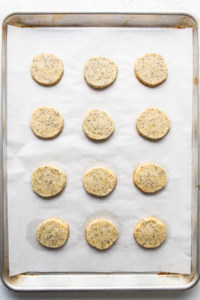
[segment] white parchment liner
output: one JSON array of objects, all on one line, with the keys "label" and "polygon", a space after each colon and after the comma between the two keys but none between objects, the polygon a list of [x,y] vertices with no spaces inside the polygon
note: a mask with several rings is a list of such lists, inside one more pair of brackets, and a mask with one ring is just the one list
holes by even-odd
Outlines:
[{"label": "white parchment liner", "polygon": [[[60,29],[56,28],[20,28],[9,26],[8,33],[8,70],[7,141],[9,246],[9,261],[10,275],[27,272],[171,272],[190,273],[191,263],[191,159],[192,113],[192,29],[173,29],[67,28]],[[67,186],[63,193],[51,200],[42,199],[32,191],[31,176],[34,169],[43,164],[52,164],[65,169],[67,176]],[[149,88],[141,84],[135,77],[133,69],[134,63],[138,57],[151,52],[161,53],[168,64],[169,76],[164,84],[155,88]],[[83,68],[86,61],[93,56],[105,56],[115,61],[119,69],[118,78],[112,86],[102,91],[96,91],[86,85],[83,76]],[[65,120],[65,126],[61,135],[54,140],[44,141],[37,138],[31,131],[30,120],[32,113],[36,108],[43,105],[55,107],[61,112]],[[42,87],[32,80],[30,73],[32,57],[42,52],[55,54],[63,60],[65,71],[62,81],[53,87]],[[171,130],[165,138],[158,142],[152,142],[140,137],[135,128],[135,120],[142,111],[150,107],[157,107],[164,111],[171,120]],[[82,184],[83,173],[93,166],[104,165],[116,172],[119,181],[114,192],[104,199],[94,198],[86,193]],[[142,162],[154,162],[159,164],[165,169],[168,179],[167,187],[155,195],[142,194],[133,184],[132,177],[134,168]],[[158,217],[166,223],[168,231],[167,239],[161,247],[153,250],[146,250],[137,245],[133,237],[134,227],[140,219],[152,215]],[[86,224],[96,217],[107,218],[115,223],[119,231],[119,237],[115,245],[105,252],[96,251],[86,243],[84,231]],[[46,249],[39,244],[36,238],[37,227],[44,219],[55,216],[62,218],[70,225],[70,238],[65,246],[57,250]],[[89,110],[94,108],[99,108],[109,113],[115,121],[116,131],[109,140],[101,143],[92,142],[83,134],[82,125],[84,117]]]}]

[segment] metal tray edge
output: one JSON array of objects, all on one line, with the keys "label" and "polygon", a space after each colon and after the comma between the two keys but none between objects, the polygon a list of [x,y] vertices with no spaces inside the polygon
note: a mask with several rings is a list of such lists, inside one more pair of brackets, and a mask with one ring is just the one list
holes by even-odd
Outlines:
[{"label": "metal tray edge", "polygon": [[[130,11],[128,12],[88,12],[90,13],[84,12],[48,12],[44,13],[32,12],[27,13],[25,12],[15,12],[10,14],[5,17],[2,23],[2,44],[3,42],[4,27],[6,24],[9,18],[13,16],[20,15],[50,15],[57,14],[55,15],[64,14],[69,14],[74,15],[81,14],[85,15],[89,14],[95,14],[99,15],[112,14],[124,15],[125,14],[130,15],[128,14],[141,15],[164,15],[185,16],[191,18],[195,23],[197,27],[194,29],[198,29],[198,22],[195,17],[191,14],[185,13],[173,13],[175,12],[169,13],[157,13],[149,12],[135,13]],[[4,254],[3,247],[3,229],[0,236],[2,242],[1,244],[2,262],[1,267],[2,265],[1,275],[2,281],[7,288],[14,291],[36,291],[32,288],[24,288],[18,287],[13,284],[9,282],[8,276],[6,276],[4,262],[3,258]],[[200,279],[200,275],[199,264],[198,265],[197,272],[195,273],[193,278],[187,285],[178,287],[171,287],[167,286],[166,288],[160,287],[149,287],[141,288],[144,290],[161,290],[165,289],[170,290],[186,290],[190,289],[196,285]],[[51,290],[57,291],[55,290],[64,291],[89,291],[102,290],[106,291],[117,290],[125,290],[129,291],[136,290],[141,290],[140,286],[138,289],[134,287],[130,289],[122,288],[93,288],[87,288],[74,289],[76,288],[55,289],[55,288]],[[1,201],[0,205],[1,211],[1,225],[4,230],[5,223],[4,225],[3,202],[3,188],[1,191]],[[2,65],[3,67],[3,46],[1,55]],[[1,165],[3,161],[3,153],[1,147],[1,159],[2,157]],[[38,288],[37,291],[45,291],[45,288]],[[1,105],[1,113],[3,110],[3,99]],[[3,127],[3,119],[1,125],[1,134]],[[3,88],[2,90],[2,100],[3,98]],[[4,80],[2,75],[2,77],[2,83]],[[1,175],[3,173],[1,167]],[[3,185],[1,181],[1,187]],[[2,182],[2,175],[1,180]],[[1,138],[2,141],[2,135]]]}]

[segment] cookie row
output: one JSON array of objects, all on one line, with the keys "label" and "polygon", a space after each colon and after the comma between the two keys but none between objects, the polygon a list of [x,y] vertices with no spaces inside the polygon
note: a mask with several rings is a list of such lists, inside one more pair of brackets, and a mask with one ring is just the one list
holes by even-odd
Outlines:
[{"label": "cookie row", "polygon": [[[85,234],[87,242],[92,246],[100,250],[104,250],[110,248],[114,244],[118,237],[119,233],[117,227],[110,221],[105,219],[97,218],[88,223],[85,229]],[[154,217],[148,217],[139,221],[134,230],[134,236],[137,243],[145,248],[155,248],[161,245],[165,241],[167,233],[167,229],[165,224],[160,220]],[[41,224],[39,226],[37,230],[37,238],[40,243],[44,246],[50,248],[59,248],[65,244],[69,237],[69,225],[61,219],[55,217],[46,220]]]},{"label": "cookie row", "polygon": [[[31,122],[31,127],[36,136],[42,139],[52,139],[59,135],[62,131],[64,127],[64,120],[61,114],[55,109],[51,107],[42,106],[36,109],[32,115]],[[157,140],[162,138],[169,132],[170,126],[170,121],[167,116],[164,112],[156,108],[149,108],[140,114],[136,121],[136,127],[139,133],[144,137],[151,140]],[[115,129],[115,125],[110,115],[103,111],[98,109],[92,109],[85,117],[83,123],[83,129],[85,133],[90,139],[99,141],[107,139],[111,136]]]},{"label": "cookie row", "polygon": [[[138,58],[135,64],[134,69],[136,78],[142,83],[147,86],[153,87],[157,86],[161,84],[166,80],[168,75],[168,71],[167,66],[163,57],[159,54],[154,53],[150,53]],[[111,60],[107,58],[103,57],[94,57],[87,61],[84,67],[84,77],[87,84],[91,87],[95,89],[103,89],[109,86],[116,80],[118,73],[118,68],[116,64]],[[33,58],[31,69],[31,74],[33,79],[38,83],[45,86],[50,86],[54,85],[60,81],[64,73],[64,66],[62,60],[58,58],[55,55],[42,53]]]},{"label": "cookie row", "polygon": [[[65,188],[67,181],[67,177],[65,172],[60,168],[53,166],[47,165],[45,166],[41,166],[34,171],[32,175],[32,185],[33,189],[36,193],[42,197],[48,198],[55,196],[61,192]],[[167,182],[167,177],[165,172],[162,167],[156,164],[152,163],[147,163],[137,166],[133,173],[133,181],[138,188],[145,193],[155,193],[164,188]],[[117,184],[117,177],[115,172],[105,167],[95,167],[85,173],[83,179],[83,185],[86,191],[90,194],[96,196],[103,197],[109,195],[115,188]]]}]

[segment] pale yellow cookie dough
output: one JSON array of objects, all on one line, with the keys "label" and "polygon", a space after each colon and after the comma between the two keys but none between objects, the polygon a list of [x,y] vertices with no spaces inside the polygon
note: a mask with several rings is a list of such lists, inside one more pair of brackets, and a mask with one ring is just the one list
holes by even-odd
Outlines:
[{"label": "pale yellow cookie dough", "polygon": [[58,218],[54,217],[56,218],[51,218],[46,220],[41,224],[40,225],[37,230],[37,238],[38,240],[43,246],[51,248],[58,248],[64,245],[68,239],[69,237],[69,225],[62,220],[63,219]]},{"label": "pale yellow cookie dough", "polygon": [[59,135],[62,131],[64,126],[64,120],[61,114],[55,109],[51,107],[49,107],[43,106],[36,109],[32,115],[31,122],[31,127],[36,136],[37,136],[42,139],[50,139],[54,138]]},{"label": "pale yellow cookie dough", "polygon": [[107,195],[111,193],[115,188],[117,183],[117,177],[115,173],[105,167],[96,167],[92,169],[85,173],[83,180],[83,184],[87,192],[93,195],[102,197]]},{"label": "pale yellow cookie dough", "polygon": [[166,185],[167,181],[167,177],[165,172],[159,165],[152,163],[146,163],[137,167],[134,171],[133,176],[133,180],[136,186],[142,191],[146,193],[154,193],[160,190]]},{"label": "pale yellow cookie dough", "polygon": [[114,62],[107,58],[103,57],[96,57],[88,60],[84,68],[84,77],[88,85],[96,89],[103,89],[111,85],[116,79],[118,74],[118,70],[117,66]]},{"label": "pale yellow cookie dough", "polygon": [[41,166],[34,171],[32,175],[32,186],[34,191],[38,194],[43,197],[51,197],[56,195],[60,193],[65,187],[67,178],[65,172],[61,169],[54,166],[48,165],[44,166]]},{"label": "pale yellow cookie dough", "polygon": [[113,121],[111,117],[105,112],[101,110],[97,109],[92,109],[86,116],[83,123],[83,129],[86,135],[91,139],[101,141],[99,140],[104,140],[110,137],[114,131],[115,126]]},{"label": "pale yellow cookie dough", "polygon": [[134,233],[135,238],[137,242],[137,243],[146,248],[155,248],[159,246],[165,241],[167,234],[167,229],[165,224],[160,220],[154,217],[148,217],[139,221],[139,222],[135,228]]},{"label": "pale yellow cookie dough", "polygon": [[161,84],[166,80],[168,75],[168,71],[166,63],[163,57],[159,54],[154,53],[150,53],[143,56],[137,59],[137,60],[134,67],[135,74],[138,80],[143,83],[143,84],[148,86],[153,87],[157,86]]},{"label": "pale yellow cookie dough", "polygon": [[64,72],[64,68],[62,60],[56,57],[55,55],[51,54],[41,53],[33,58],[32,64],[31,67],[31,75],[34,80],[38,83],[44,86],[50,86],[54,85],[60,81],[62,77]]},{"label": "pale yellow cookie dough", "polygon": [[110,248],[117,239],[118,237],[118,231],[115,225],[111,222],[107,220],[98,218],[88,223],[85,230],[87,242],[92,246],[100,250],[104,250]]},{"label": "pale yellow cookie dough", "polygon": [[149,108],[140,114],[136,121],[136,127],[139,133],[144,137],[151,140],[157,140],[162,138],[169,132],[170,128],[170,121],[167,116],[164,112],[156,108]]}]

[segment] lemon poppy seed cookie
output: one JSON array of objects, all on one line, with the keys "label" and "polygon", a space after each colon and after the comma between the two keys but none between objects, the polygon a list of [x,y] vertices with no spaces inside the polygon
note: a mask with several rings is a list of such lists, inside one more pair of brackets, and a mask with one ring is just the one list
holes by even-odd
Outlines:
[{"label": "lemon poppy seed cookie", "polygon": [[36,109],[32,115],[31,122],[31,127],[36,136],[37,136],[42,139],[50,139],[54,138],[59,135],[62,131],[64,126],[64,120],[61,114],[55,109],[51,107],[47,107],[43,106]]},{"label": "lemon poppy seed cookie", "polygon": [[51,54],[41,53],[33,58],[32,64],[31,67],[31,75],[34,80],[38,83],[44,86],[50,86],[54,85],[60,81],[63,75],[64,71],[63,62],[58,58],[55,55]]},{"label": "lemon poppy seed cookie", "polygon": [[85,231],[86,237],[87,242],[93,247],[94,247],[100,250],[104,250],[110,248],[117,239],[118,237],[118,231],[115,225],[111,222],[107,220],[103,219],[96,219],[87,224]]},{"label": "lemon poppy seed cookie", "polygon": [[117,182],[117,178],[116,174],[112,171],[104,167],[96,167],[86,172],[83,179],[83,183],[85,190],[89,193],[93,195],[102,197],[107,195],[111,193],[114,189],[116,186]]},{"label": "lemon poppy seed cookie", "polygon": [[137,60],[134,67],[135,74],[137,79],[145,85],[148,86],[153,87],[157,86],[161,84],[166,80],[168,75],[168,71],[166,63],[163,57],[159,54],[154,53],[150,53],[143,56],[137,59]]},{"label": "lemon poppy seed cookie", "polygon": [[51,218],[46,220],[41,224],[40,225],[37,230],[37,238],[40,243],[44,246],[50,248],[58,248],[64,245],[68,239],[69,237],[69,225],[59,218]]},{"label": "lemon poppy seed cookie", "polygon": [[38,194],[43,197],[51,197],[56,195],[60,193],[65,187],[67,178],[65,172],[61,169],[54,166],[46,165],[47,166],[42,166],[38,168],[33,172],[32,177],[32,186],[34,191]]},{"label": "lemon poppy seed cookie", "polygon": [[83,129],[85,133],[89,138],[93,140],[100,141],[105,140],[111,136],[115,129],[115,125],[111,117],[105,112],[99,109],[93,109],[86,115],[84,120],[83,123]]},{"label": "lemon poppy seed cookie", "polygon": [[167,234],[167,229],[165,224],[160,220],[154,217],[148,217],[139,221],[139,222],[135,228],[134,232],[134,236],[137,242],[137,243],[146,248],[154,248],[158,247],[165,241]]},{"label": "lemon poppy seed cookie", "polygon": [[98,109],[94,109],[89,112],[86,116],[83,123],[83,129],[86,135],[91,139],[101,141],[99,140],[104,140],[110,137],[114,131],[115,126],[113,121],[111,117],[105,112]]},{"label": "lemon poppy seed cookie", "polygon": [[159,165],[152,163],[147,163],[139,166],[134,170],[133,176],[133,180],[136,186],[142,191],[146,193],[154,193],[160,190],[166,185],[167,181],[167,177],[165,172]]},{"label": "lemon poppy seed cookie", "polygon": [[162,138],[169,132],[170,128],[170,121],[165,113],[160,110],[156,108],[149,108],[142,112],[136,121],[136,127],[139,133],[144,137],[151,140],[157,140]]},{"label": "lemon poppy seed cookie", "polygon": [[96,57],[88,60],[84,68],[84,77],[88,85],[96,89],[103,89],[109,86],[116,80],[118,72],[118,69],[115,63],[109,59],[104,57]]}]

